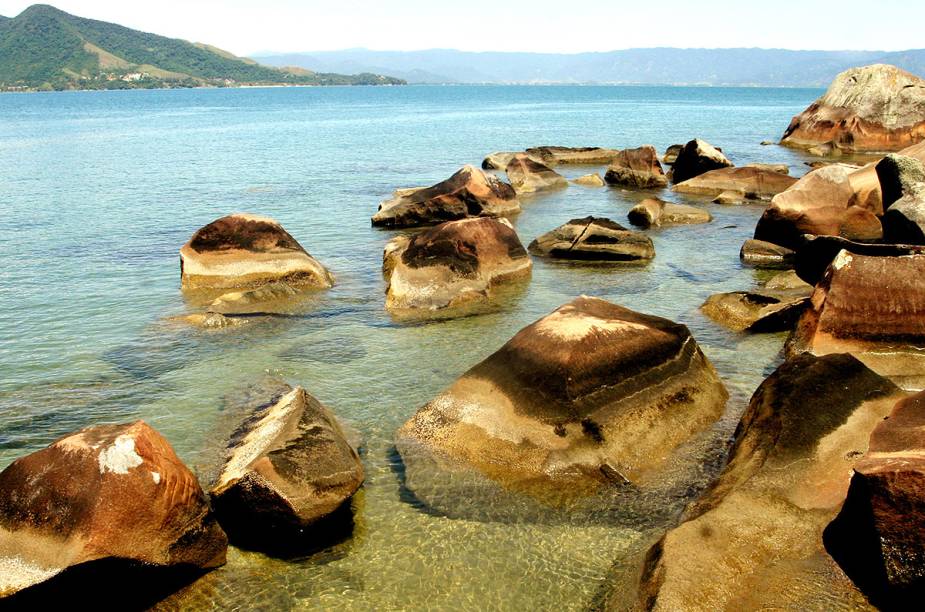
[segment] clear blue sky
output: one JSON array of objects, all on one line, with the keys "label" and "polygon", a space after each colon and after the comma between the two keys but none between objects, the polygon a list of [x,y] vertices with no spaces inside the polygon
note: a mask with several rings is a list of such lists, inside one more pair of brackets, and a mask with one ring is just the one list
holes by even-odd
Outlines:
[{"label": "clear blue sky", "polygon": [[[925,47],[925,0],[699,0],[622,1],[618,0],[327,0],[160,0],[142,3],[131,0],[59,0],[52,4],[67,12],[187,40],[210,43],[242,55],[263,51],[285,52],[342,49],[354,47],[405,50],[435,48],[473,50],[575,52],[661,46],[686,47],[771,47],[797,49],[874,49],[893,50]],[[0,0],[0,15],[15,16],[32,2]]]}]

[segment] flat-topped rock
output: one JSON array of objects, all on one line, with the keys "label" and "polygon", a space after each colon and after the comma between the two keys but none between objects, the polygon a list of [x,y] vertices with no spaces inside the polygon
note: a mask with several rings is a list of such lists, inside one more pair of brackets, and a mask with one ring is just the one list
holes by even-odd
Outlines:
[{"label": "flat-topped rock", "polygon": [[796,183],[797,179],[775,171],[749,166],[739,168],[731,167],[709,171],[674,185],[671,189],[676,192],[711,197],[715,197],[725,192],[741,192],[746,199],[759,200],[768,200],[791,187]]},{"label": "flat-topped rock", "polygon": [[655,188],[667,186],[668,180],[663,171],[655,148],[649,144],[638,148],[622,150],[613,160],[606,173],[604,179],[608,184],[636,188]]},{"label": "flat-topped rock", "polygon": [[490,218],[478,218],[448,222],[422,232],[408,239],[400,239],[388,245],[384,253],[383,266],[388,283],[385,307],[392,313],[403,316],[451,316],[458,311],[489,302],[493,292],[499,285],[527,277],[531,274],[532,263],[516,233],[507,222]]},{"label": "flat-topped rock", "polygon": [[573,219],[561,226],[535,239],[528,247],[530,253],[540,256],[565,259],[592,261],[647,261],[655,256],[654,246],[650,238],[643,233],[630,230],[606,218],[589,217]]},{"label": "flat-topped rock", "polygon": [[803,295],[788,291],[770,290],[766,288],[753,291],[739,291],[712,295],[700,307],[703,313],[719,323],[736,331],[761,332],[774,332],[792,329],[809,301],[808,291]]},{"label": "flat-topped rock", "polygon": [[690,224],[701,224],[710,222],[713,218],[706,210],[692,206],[668,202],[655,198],[648,198],[643,200],[631,209],[628,214],[628,218],[631,224],[645,228],[671,225]]},{"label": "flat-topped rock", "polygon": [[860,169],[842,165],[829,165],[810,172],[785,191],[775,196],[757,224],[754,238],[796,249],[803,243],[803,234],[839,236],[853,240],[870,241],[881,239],[883,230],[878,216],[883,214],[879,183],[874,166],[870,165]]},{"label": "flat-topped rock", "polygon": [[708,492],[688,507],[684,522],[670,531],[648,552],[636,603],[639,610],[692,611],[785,609],[816,610],[838,592],[838,603],[848,609],[863,609],[870,605],[823,550],[823,530],[839,511],[848,489],[851,469],[867,449],[869,433],[902,395],[897,387],[849,355],[802,356],[783,363],[756,391],[738,425],[726,467]]},{"label": "flat-topped rock", "polygon": [[855,466],[847,498],[838,516],[825,531],[826,548],[844,570],[866,593],[874,603],[883,609],[900,609],[925,592],[925,392],[898,402],[888,417],[877,425],[870,438],[869,451]]},{"label": "flat-topped rock", "polygon": [[520,331],[499,350],[474,367],[417,412],[397,433],[396,444],[406,468],[408,486],[423,500],[454,482],[451,473],[471,472],[492,483],[544,499],[588,495],[611,487],[646,486],[686,440],[709,427],[723,412],[728,393],[685,326],[660,318],[638,313],[600,299],[581,296]]},{"label": "flat-topped rock", "polygon": [[563,188],[568,186],[568,180],[542,163],[536,161],[527,155],[519,152],[512,157],[505,169],[510,184],[518,194],[525,193],[532,193]]},{"label": "flat-topped rock", "polygon": [[571,182],[580,185],[588,187],[604,187],[605,182],[599,173],[592,173],[590,174],[586,174],[572,180]]},{"label": "flat-topped rock", "polygon": [[620,152],[616,150],[598,147],[576,147],[543,146],[539,147],[529,148],[524,152],[548,166],[561,165],[605,165],[611,163]]},{"label": "flat-topped rock", "polygon": [[432,225],[451,220],[482,216],[497,217],[514,215],[520,212],[520,204],[511,186],[473,166],[467,165],[446,180],[425,189],[416,190],[409,195],[392,198],[380,204],[379,210],[372,218],[372,225],[377,226],[399,228]]},{"label": "flat-topped rock", "polygon": [[781,144],[800,147],[810,147],[823,143],[831,143],[841,149],[852,151],[894,151],[922,141],[925,137],[925,81],[894,66],[877,64],[847,70],[837,75],[825,94],[793,119],[782,137]]},{"label": "flat-topped rock", "polygon": [[779,269],[793,267],[795,258],[795,252],[788,248],[770,242],[752,239],[747,239],[740,250],[740,260],[744,263],[759,268]]},{"label": "flat-topped rock", "polygon": [[745,164],[744,167],[767,171],[774,172],[786,175],[789,175],[790,169],[789,164],[755,163]]},{"label": "flat-topped rock", "polygon": [[185,289],[249,288],[276,281],[284,281],[292,285],[316,288],[327,288],[333,286],[334,276],[315,259],[275,220],[250,214],[238,213],[218,219],[196,231],[191,238],[180,250],[181,272],[181,285]]},{"label": "flat-topped rock", "polygon": [[177,457],[167,441],[143,421],[130,424],[89,427],[59,439],[46,448],[16,460],[0,474],[0,599],[52,578],[67,569],[99,561],[136,567],[210,569],[224,564],[228,540],[211,513],[207,499],[195,476]]},{"label": "flat-topped rock", "polygon": [[694,139],[685,144],[678,154],[671,171],[669,178],[675,183],[680,183],[710,171],[733,166],[732,162],[718,149],[707,142],[700,139]]},{"label": "flat-topped rock", "polygon": [[331,411],[300,387],[286,387],[246,420],[232,438],[225,463],[210,493],[217,517],[233,541],[252,547],[271,548],[286,544],[288,539],[304,537],[306,530],[347,505],[364,480],[364,471],[356,450],[348,442],[344,432]]}]

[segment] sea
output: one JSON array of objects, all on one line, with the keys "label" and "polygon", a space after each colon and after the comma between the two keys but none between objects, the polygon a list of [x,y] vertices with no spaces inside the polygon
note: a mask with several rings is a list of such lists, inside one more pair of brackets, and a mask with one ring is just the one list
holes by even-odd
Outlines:
[{"label": "sea", "polygon": [[[0,468],[84,426],[144,420],[163,434],[207,488],[221,461],[229,433],[240,423],[249,401],[280,381],[305,387],[362,435],[366,484],[353,501],[354,529],[343,538],[301,555],[280,558],[231,547],[227,565],[195,581],[159,604],[164,609],[584,610],[613,595],[653,536],[652,524],[598,520],[544,521],[529,517],[492,520],[477,510],[489,500],[459,497],[453,517],[422,505],[403,486],[401,461],[394,451],[394,433],[418,408],[528,324],[582,294],[687,324],[731,392],[726,412],[716,426],[704,463],[715,466],[755,388],[780,363],[784,334],[748,335],[725,330],[698,310],[711,293],[750,289],[771,274],[741,265],[738,253],[767,203],[724,206],[665,190],[643,191],[578,186],[525,198],[514,226],[524,244],[572,218],[594,215],[626,224],[627,213],[638,200],[654,196],[704,207],[713,215],[712,223],[648,230],[658,254],[648,266],[574,265],[534,258],[533,278],[521,292],[484,314],[445,321],[401,322],[385,312],[382,249],[397,232],[370,227],[370,217],[395,188],[432,185],[491,152],[546,145],[628,148],[652,143],[658,150],[699,137],[719,147],[738,165],[756,162],[788,164],[794,177],[808,171],[806,153],[759,143],[778,140],[791,119],[822,93],[812,89],[598,86],[407,86],[399,87],[268,88],[0,94]],[[175,318],[198,309],[181,291],[178,250],[198,228],[233,211],[272,216],[336,276],[336,286],[311,297],[310,307],[289,315],[258,317],[241,327],[208,331],[178,323]],[[555,168],[570,178],[606,168],[565,166]],[[690,488],[694,493],[716,473],[705,467]]]}]

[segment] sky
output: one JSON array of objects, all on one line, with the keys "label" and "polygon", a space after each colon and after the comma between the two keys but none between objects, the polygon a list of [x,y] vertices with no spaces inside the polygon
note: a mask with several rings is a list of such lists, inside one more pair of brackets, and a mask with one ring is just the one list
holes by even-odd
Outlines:
[{"label": "sky", "polygon": [[[129,0],[55,0],[52,5],[70,13],[195,42],[205,42],[243,56],[267,52],[307,52],[361,47],[378,50],[460,49],[470,51],[517,51],[571,53],[645,47],[765,47],[795,49],[896,50],[925,47],[921,32],[925,17],[925,2],[914,0],[779,0],[756,2],[752,0],[661,0],[657,2],[612,0],[381,0],[163,0],[140,2]],[[15,16],[32,2],[0,0],[0,15]]]}]

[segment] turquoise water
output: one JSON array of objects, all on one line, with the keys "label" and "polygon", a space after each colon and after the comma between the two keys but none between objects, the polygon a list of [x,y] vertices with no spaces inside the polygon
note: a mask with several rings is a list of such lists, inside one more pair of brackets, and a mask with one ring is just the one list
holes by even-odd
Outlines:
[{"label": "turquoise water", "polygon": [[[421,405],[530,322],[583,292],[686,323],[733,392],[726,415],[703,447],[704,456],[716,458],[753,389],[778,362],[782,335],[746,336],[726,331],[696,310],[710,293],[748,288],[764,276],[739,264],[738,249],[751,234],[763,206],[723,207],[692,198],[715,215],[712,224],[651,231],[658,257],[642,267],[578,267],[538,260],[527,289],[492,314],[424,325],[400,325],[384,312],[381,248],[394,233],[370,228],[369,217],[394,188],[432,184],[490,152],[546,144],[624,148],[650,143],[659,149],[700,136],[723,148],[734,162],[789,163],[794,176],[806,171],[801,153],[758,142],[779,137],[789,120],[820,94],[816,90],[623,87],[522,87],[518,86],[143,91],[0,95],[0,468],[72,430],[91,424],[145,419],[165,435],[207,486],[219,460],[224,438],[240,417],[242,397],[271,378],[301,384],[363,433],[368,483],[355,501],[356,527],[352,538],[304,559],[286,562],[232,549],[228,564],[171,599],[170,606],[202,607],[571,609],[585,608],[644,536],[637,526],[575,521],[565,525],[449,518],[419,508],[403,496],[391,447],[394,431]],[[198,227],[236,210],[273,216],[337,276],[337,284],[296,316],[259,319],[241,328],[212,331],[194,330],[169,320],[190,310],[179,289],[178,249]],[[651,194],[572,186],[562,192],[525,199],[515,227],[524,243],[571,218],[591,214],[623,222],[634,201]],[[693,491],[712,473],[707,467],[691,478]],[[568,177],[604,169],[564,166]],[[458,500],[462,509],[484,500]]]}]

